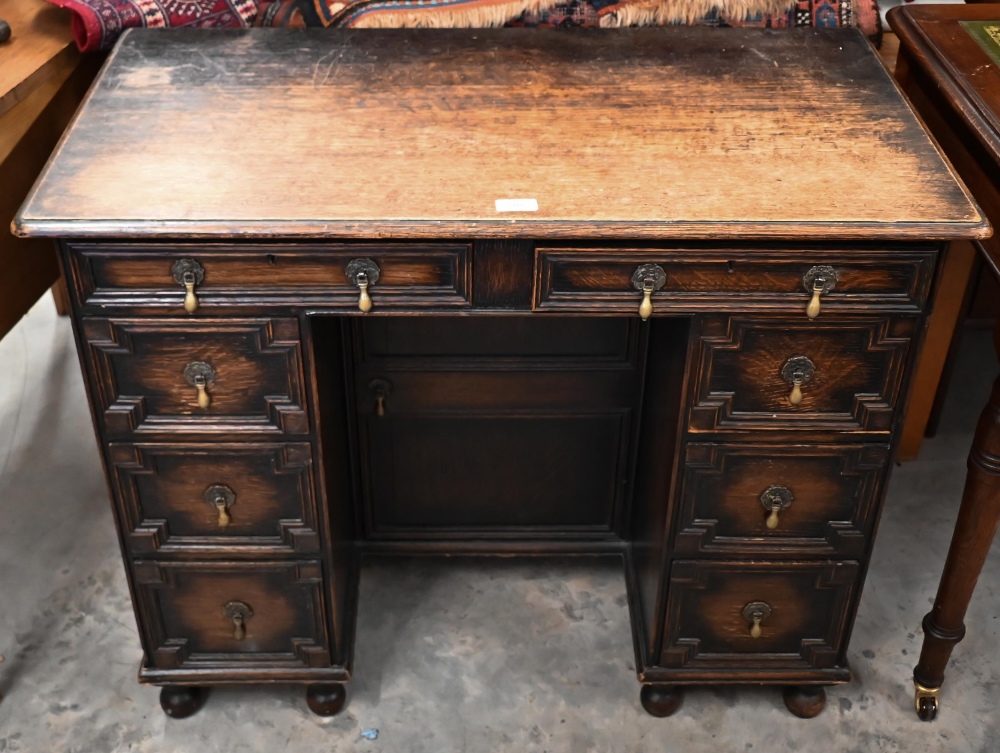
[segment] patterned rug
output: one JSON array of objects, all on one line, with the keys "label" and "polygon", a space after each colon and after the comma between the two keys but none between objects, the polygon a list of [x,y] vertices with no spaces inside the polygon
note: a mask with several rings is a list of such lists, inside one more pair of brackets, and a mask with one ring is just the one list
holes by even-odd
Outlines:
[{"label": "patterned rug", "polygon": [[812,27],[816,28],[859,27],[877,43],[882,39],[877,0],[48,0],[73,12],[73,32],[81,51],[110,48],[124,29],[131,27],[235,27],[256,26],[377,28],[382,27],[478,27],[495,26],[548,27],[611,27],[645,25],[694,24],[713,26],[750,26],[768,28]]},{"label": "patterned rug", "polygon": [[258,0],[48,0],[56,5],[72,11],[72,30],[76,43],[82,52],[110,48],[125,29],[135,27],[163,28],[172,27],[235,28],[248,26],[258,13]]}]

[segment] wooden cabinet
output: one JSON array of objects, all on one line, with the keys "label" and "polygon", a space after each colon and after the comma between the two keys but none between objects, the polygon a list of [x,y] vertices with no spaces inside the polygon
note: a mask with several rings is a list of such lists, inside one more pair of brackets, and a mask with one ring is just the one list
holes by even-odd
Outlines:
[{"label": "wooden cabinet", "polygon": [[[327,34],[127,35],[16,225],[20,232],[58,237],[73,289],[74,317],[145,652],[139,679],[164,685],[160,703],[174,717],[198,710],[202,684],[301,681],[314,712],[331,715],[343,706],[352,664],[361,557],[366,554],[608,555],[622,563],[644,708],[660,717],[677,710],[684,685],[714,682],[791,685],[784,701],[795,714],[813,716],[823,708],[823,685],[848,681],[846,647],[890,467],[911,365],[920,343],[944,241],[984,236],[989,230],[861,35],[836,30],[806,35],[727,29],[728,44],[704,29],[623,29],[584,34],[506,31],[330,30]],[[250,122],[259,133],[283,133],[280,146],[236,154]],[[718,70],[741,76],[719,108]],[[137,135],[127,156],[106,137],[124,131]],[[334,59],[338,71],[302,86],[302,70],[325,70]]]}]

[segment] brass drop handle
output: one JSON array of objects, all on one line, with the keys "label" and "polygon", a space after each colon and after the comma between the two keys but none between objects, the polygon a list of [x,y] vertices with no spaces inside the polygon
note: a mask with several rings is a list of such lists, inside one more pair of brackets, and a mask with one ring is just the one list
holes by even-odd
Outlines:
[{"label": "brass drop handle", "polygon": [[358,305],[359,310],[367,314],[372,308],[372,301],[368,291],[369,284],[367,274],[361,272],[357,278],[357,285],[360,291]]},{"label": "brass drop handle", "polygon": [[380,418],[386,416],[386,400],[392,390],[392,386],[390,382],[384,379],[379,378],[372,380],[369,384],[369,389],[375,400],[375,415]]},{"label": "brass drop handle", "polygon": [[790,506],[794,498],[790,489],[782,486],[772,485],[767,488],[760,496],[760,503],[769,514],[766,520],[766,525],[768,529],[773,530],[777,528],[779,524],[779,513]]},{"label": "brass drop handle", "polygon": [[235,640],[243,640],[246,635],[246,623],[253,614],[253,612],[249,605],[240,601],[232,601],[223,606],[223,614],[233,625],[233,631],[232,635]]},{"label": "brass drop handle", "polygon": [[803,286],[807,292],[811,293],[811,298],[806,307],[806,314],[809,319],[815,319],[821,313],[821,297],[833,290],[839,280],[838,274],[834,268],[826,265],[811,267],[803,276]]},{"label": "brass drop handle", "polygon": [[197,403],[199,407],[204,410],[208,409],[211,405],[211,397],[208,391],[208,387],[215,382],[216,374],[214,368],[206,362],[192,362],[187,365],[184,370],[184,376],[187,382],[197,390]]},{"label": "brass drop handle", "polygon": [[380,279],[380,270],[377,264],[371,259],[355,259],[348,264],[346,270],[346,276],[353,285],[359,289],[358,308],[362,313],[368,313],[373,308],[373,301],[368,291],[370,286],[375,284]]},{"label": "brass drop handle", "polygon": [[174,263],[172,270],[173,279],[185,289],[184,308],[189,314],[193,314],[199,307],[199,302],[196,292],[196,286],[202,283],[204,279],[204,268],[196,261],[192,259],[180,259]]},{"label": "brass drop handle", "polygon": [[788,402],[793,406],[799,405],[803,398],[802,385],[810,381],[814,375],[816,370],[815,364],[806,356],[794,356],[786,361],[781,371],[781,376],[792,388],[788,396]]},{"label": "brass drop handle", "polygon": [[231,508],[236,504],[236,496],[232,489],[225,485],[218,484],[210,486],[206,489],[203,495],[206,502],[216,510],[218,515],[218,525],[225,528],[231,524]]},{"label": "brass drop handle", "polygon": [[762,634],[762,622],[771,616],[772,611],[770,606],[764,602],[756,601],[747,604],[742,611],[742,616],[747,622],[751,624],[750,631],[750,637],[756,639],[760,638]]},{"label": "brass drop handle", "polygon": [[633,287],[643,293],[643,298],[639,306],[638,312],[642,321],[647,321],[653,312],[652,294],[664,286],[666,282],[666,273],[658,264],[643,264],[636,269],[632,277]]}]

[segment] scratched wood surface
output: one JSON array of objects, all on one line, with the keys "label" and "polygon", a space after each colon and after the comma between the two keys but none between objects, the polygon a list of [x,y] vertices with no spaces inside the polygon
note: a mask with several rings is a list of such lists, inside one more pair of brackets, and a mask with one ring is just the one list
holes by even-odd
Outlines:
[{"label": "scratched wood surface", "polygon": [[[950,238],[983,236],[988,230],[978,211],[917,122],[864,37],[854,30],[788,31],[690,29],[560,30],[289,30],[133,32],[127,35],[15,225],[28,235],[145,236],[536,237]],[[535,212],[497,213],[496,199],[537,199]]]}]

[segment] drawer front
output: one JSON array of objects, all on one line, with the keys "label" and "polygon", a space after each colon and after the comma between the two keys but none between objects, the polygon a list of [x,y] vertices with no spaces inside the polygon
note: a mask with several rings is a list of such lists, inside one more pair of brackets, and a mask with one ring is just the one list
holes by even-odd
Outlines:
[{"label": "drawer front", "polygon": [[718,307],[777,310],[803,313],[812,296],[811,269],[830,266],[837,277],[832,289],[821,295],[821,310],[829,313],[869,311],[873,309],[916,312],[923,309],[929,293],[936,253],[936,249],[840,251],[800,250],[758,252],[748,259],[745,251],[706,251],[650,249],[597,249],[537,248],[536,257],[535,308],[546,310],[630,312],[637,309],[643,295],[632,282],[640,265],[657,264],[666,275],[662,286],[652,296],[655,312],[714,310]]},{"label": "drawer front", "polygon": [[231,668],[293,668],[330,666],[330,655],[326,626],[321,564],[315,561],[220,563],[197,562],[191,563],[139,562],[132,565],[149,665],[158,669]]},{"label": "drawer front", "polygon": [[124,519],[130,549],[135,556],[157,552],[312,553],[319,550],[313,477],[311,445],[305,443],[184,445],[180,444],[111,444],[108,449],[109,463]]},{"label": "drawer front", "polygon": [[686,448],[678,527],[674,550],[679,555],[761,555],[774,558],[816,555],[862,559],[875,508],[875,504],[889,453],[886,445],[830,445],[782,446],[690,443]]},{"label": "drawer front", "polygon": [[[235,432],[305,434],[309,431],[298,324],[296,319],[208,320],[130,320],[82,319],[82,331],[87,343],[100,401],[99,412],[110,435],[122,436],[134,432]],[[198,388],[198,374],[202,374],[204,389]]]},{"label": "drawer front", "polygon": [[[753,429],[781,429],[786,430],[891,432],[910,344],[918,320],[908,317],[880,318],[827,318],[811,322],[744,317],[705,317],[701,323],[692,377],[693,393],[688,426],[693,433]],[[799,381],[800,402],[794,404],[795,381]]]},{"label": "drawer front", "polygon": [[[749,562],[717,562],[674,561],[671,570],[663,648],[661,656],[662,666],[670,668],[762,668],[787,669],[804,668],[827,669],[838,665],[842,641],[847,629],[848,613],[860,570],[857,562],[764,564]],[[761,614],[759,637],[753,637],[753,613]]]},{"label": "drawer front", "polygon": [[214,308],[256,303],[292,306],[334,306],[357,312],[359,291],[346,273],[354,260],[367,259],[375,263],[379,273],[369,288],[374,310],[434,306],[466,307],[471,305],[471,253],[469,244],[403,244],[363,245],[347,244],[299,245],[250,244],[231,246],[204,244],[140,245],[105,245],[76,244],[71,247],[70,259],[79,300],[85,306],[160,306],[184,316],[185,286],[174,279],[174,265],[185,259],[196,263],[200,273],[194,289],[198,303],[197,313],[211,313]]}]

